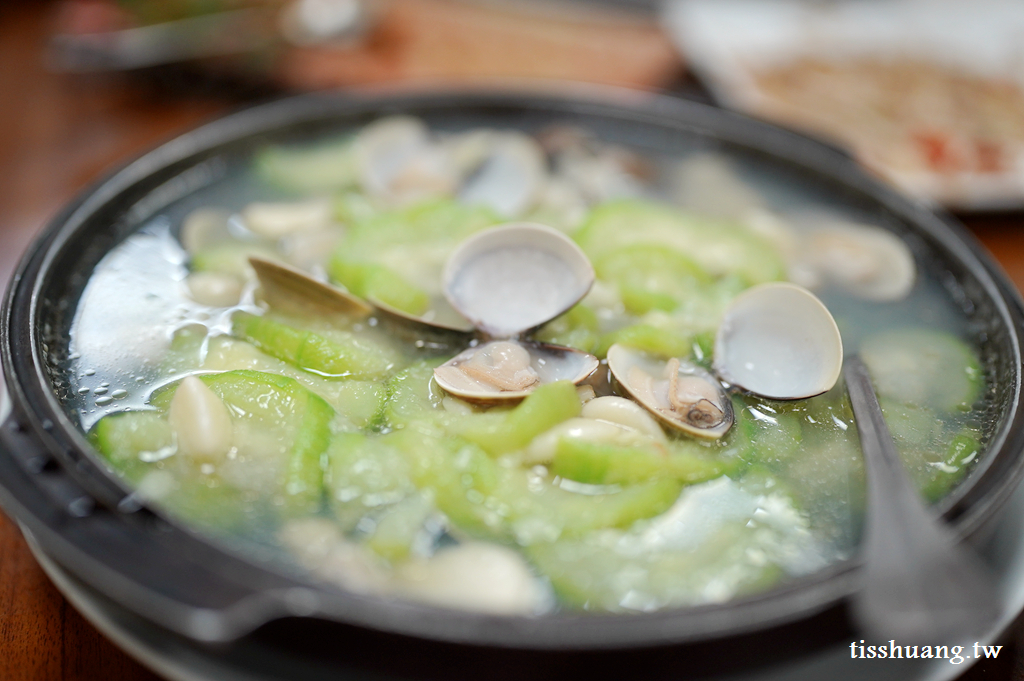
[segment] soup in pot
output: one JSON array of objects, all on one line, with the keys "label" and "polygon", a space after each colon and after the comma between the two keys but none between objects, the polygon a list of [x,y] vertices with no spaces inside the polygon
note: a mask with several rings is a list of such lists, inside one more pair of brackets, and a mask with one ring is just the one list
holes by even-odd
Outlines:
[{"label": "soup in pot", "polygon": [[[784,382],[812,364],[811,354],[771,329],[809,330],[809,323],[787,321],[791,303],[736,305],[741,297],[785,281],[814,293],[838,324],[844,350],[864,357],[906,467],[926,500],[940,501],[969,473],[995,425],[989,385],[970,320],[916,245],[888,226],[820,196],[758,162],[715,150],[661,151],[611,143],[580,127],[440,130],[405,116],[383,118],[332,139],[264,147],[219,181],[168,207],[113,249],[97,267],[81,299],[71,334],[73,405],[101,457],[148,503],[235,548],[275,561],[283,568],[352,591],[496,613],[541,614],[558,609],[631,612],[723,602],[767,589],[849,557],[856,550],[864,501],[862,455],[842,380],[785,401],[743,389],[743,365],[725,372],[724,328],[767,316],[766,328],[746,341],[755,351],[779,342],[776,379]],[[539,225],[490,260],[446,278],[446,265],[457,250],[509,223]],[[582,264],[549,278],[577,250]]]}]

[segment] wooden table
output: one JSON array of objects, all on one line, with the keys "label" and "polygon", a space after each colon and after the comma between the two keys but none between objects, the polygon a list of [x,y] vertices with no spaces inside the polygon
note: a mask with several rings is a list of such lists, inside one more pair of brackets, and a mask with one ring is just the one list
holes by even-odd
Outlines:
[{"label": "wooden table", "polygon": [[[126,88],[105,80],[59,77],[44,70],[41,55],[50,27],[51,6],[35,3],[2,3],[0,11],[0,281],[6,281],[23,248],[46,220],[80,189],[107,168],[237,104],[235,100],[214,94],[176,98],[160,96],[139,87]],[[7,681],[139,681],[157,678],[107,641],[66,602],[38,567],[16,527],[0,513],[0,679]],[[1001,262],[1019,288],[1024,288],[1024,215],[965,220]],[[1024,679],[1024,627],[1017,625],[1007,637],[1005,650],[997,661],[977,665],[964,677],[971,680]],[[616,71],[617,77],[635,82],[656,78],[668,83],[680,76],[680,65],[670,69],[662,47],[647,48],[654,67]],[[405,22],[416,12],[416,6],[406,6]],[[384,69],[382,78],[395,73]]]}]

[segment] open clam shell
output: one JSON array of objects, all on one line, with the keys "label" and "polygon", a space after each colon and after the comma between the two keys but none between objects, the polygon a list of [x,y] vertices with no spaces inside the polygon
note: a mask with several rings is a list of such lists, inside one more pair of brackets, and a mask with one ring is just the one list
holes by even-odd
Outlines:
[{"label": "open clam shell", "polygon": [[248,261],[257,274],[264,295],[272,305],[288,307],[301,306],[313,306],[330,313],[337,313],[356,316],[365,316],[371,313],[372,307],[360,298],[330,284],[316,279],[305,272],[285,263],[252,255]]},{"label": "open clam shell", "polygon": [[916,267],[914,257],[906,243],[896,235],[882,228],[863,224],[845,223],[836,221],[812,232],[807,242],[805,252],[823,278],[840,286],[854,295],[879,302],[901,300],[909,294],[916,280]]},{"label": "open clam shell", "polygon": [[524,213],[536,202],[546,176],[546,162],[543,150],[532,138],[522,133],[508,132],[494,132],[487,138],[480,161],[465,180],[459,191],[459,199],[465,203],[486,205],[505,218],[514,218]]},{"label": "open clam shell", "polygon": [[[812,290],[828,285],[837,287],[856,297],[877,302],[897,301],[906,298],[913,289],[917,279],[917,267],[914,255],[908,243],[897,234],[878,226],[845,220],[829,214],[811,212],[792,216],[788,224],[767,213],[758,214],[756,222],[759,231],[776,245],[785,256],[791,281]],[[764,234],[761,227],[770,226],[770,233]]]},{"label": "open clam shell", "polygon": [[595,278],[594,270],[584,253],[573,241],[557,230],[535,223],[513,223],[482,231],[463,242],[447,261],[443,274],[444,293],[456,310],[473,323],[474,327],[494,338],[509,338],[533,329],[567,311],[587,294]]},{"label": "open clam shell", "polygon": [[415,343],[421,346],[428,345],[434,348],[461,348],[467,346],[475,334],[474,328],[468,321],[456,319],[457,314],[453,312],[450,319],[441,320],[415,316],[370,297],[369,301],[375,309],[376,316],[389,331],[405,341]]},{"label": "open clam shell", "polygon": [[534,342],[496,340],[466,350],[435,369],[434,376],[439,386],[450,394],[474,402],[489,403],[522,399],[539,386],[560,380],[570,380],[576,385],[591,377],[600,362],[592,355],[571,348]]},{"label": "open clam shell", "polygon": [[321,281],[301,270],[279,261],[253,256],[249,260],[259,279],[263,295],[271,305],[284,308],[313,307],[326,313],[337,313],[360,317],[374,314],[394,333],[407,341],[428,344],[436,348],[446,347],[465,347],[473,337],[474,331],[469,322],[455,323],[440,322],[413,316],[373,299],[366,301],[326,282]]},{"label": "open clam shell", "polygon": [[616,343],[608,350],[607,358],[610,371],[620,389],[642,405],[664,424],[674,429],[703,438],[714,439],[722,437],[733,424],[734,416],[731,401],[720,382],[710,373],[686,360],[675,358],[664,360]]},{"label": "open clam shell", "polygon": [[356,161],[361,185],[369,195],[387,203],[404,204],[430,197],[451,195],[459,184],[456,170],[446,151],[431,140],[429,129],[423,121],[409,116],[391,116],[367,125],[359,134],[354,143]]},{"label": "open clam shell", "polygon": [[781,400],[804,399],[826,392],[834,386],[842,370],[843,352],[840,332],[831,314],[822,302],[806,289],[791,283],[768,283],[751,288],[737,296],[726,310],[716,336],[714,370],[723,381],[764,397]]}]

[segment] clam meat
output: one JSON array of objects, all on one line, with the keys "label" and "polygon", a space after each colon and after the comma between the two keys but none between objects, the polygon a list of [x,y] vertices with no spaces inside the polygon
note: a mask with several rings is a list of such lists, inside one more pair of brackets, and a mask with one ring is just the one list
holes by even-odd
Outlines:
[{"label": "clam meat", "polygon": [[597,368],[599,363],[596,357],[570,348],[539,343],[498,340],[467,349],[434,370],[434,377],[440,387],[451,394],[470,401],[487,402],[521,399],[539,385],[560,380],[569,380],[577,384],[587,379]]},{"label": "clam meat", "polygon": [[607,357],[609,368],[618,386],[626,393],[646,408],[661,421],[672,428],[703,438],[714,439],[722,437],[733,424],[732,404],[722,385],[707,371],[685,360],[674,357],[665,361],[616,343],[608,351]]},{"label": "clam meat", "polygon": [[572,307],[589,291],[595,276],[589,261],[576,244],[557,230],[538,224],[514,223],[485,230],[464,241],[447,261],[443,276],[444,292],[452,307],[472,323],[477,330],[494,341],[466,350],[434,371],[436,382],[449,393],[470,401],[485,402],[520,399],[540,384],[567,379],[578,384],[593,374],[599,363],[595,356],[575,349],[513,339],[549,321]]}]

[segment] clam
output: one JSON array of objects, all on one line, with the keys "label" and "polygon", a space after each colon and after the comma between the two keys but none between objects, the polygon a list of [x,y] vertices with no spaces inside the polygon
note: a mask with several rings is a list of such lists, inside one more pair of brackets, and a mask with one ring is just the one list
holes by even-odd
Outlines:
[{"label": "clam", "polygon": [[551,156],[555,177],[569,183],[590,203],[597,203],[615,198],[643,195],[643,177],[651,172],[649,165],[635,153],[623,147],[602,142],[588,132],[575,127],[555,127],[542,134],[541,143]]},{"label": "clam", "polygon": [[314,305],[330,313],[364,316],[373,313],[395,333],[433,347],[466,347],[477,332],[486,342],[470,347],[434,371],[439,386],[455,396],[475,402],[492,402],[521,399],[540,384],[566,379],[578,384],[593,374],[599,363],[595,356],[574,349],[535,342],[512,340],[565,312],[588,293],[595,273],[585,255],[570,239],[552,228],[530,223],[514,223],[486,230],[464,241],[448,260],[443,275],[443,290],[453,309],[469,322],[414,317],[375,300],[365,301],[285,263],[256,257],[250,259],[267,300],[278,306]]},{"label": "clam", "polygon": [[569,348],[513,339],[562,314],[585,296],[594,280],[594,271],[586,257],[573,242],[557,230],[537,224],[516,223],[493,228],[477,234],[463,242],[447,261],[443,276],[444,291],[453,308],[472,322],[475,328],[491,341],[466,350],[436,369],[434,375],[439,386],[452,394],[471,401],[486,402],[520,399],[541,384],[559,380],[570,380],[578,385],[592,374],[600,362],[592,355]]},{"label": "clam", "polygon": [[588,378],[597,369],[599,362],[595,356],[570,348],[540,343],[505,340],[495,340],[467,349],[435,370],[434,377],[440,387],[451,394],[469,401],[487,402],[522,399],[539,385],[560,380],[569,380],[577,384]]},{"label": "clam", "polygon": [[367,300],[374,306],[377,318],[387,327],[388,331],[405,341],[415,343],[418,347],[445,348],[458,348],[468,346],[474,335],[473,326],[453,310],[443,309],[432,309],[424,316],[416,316],[393,307],[372,297]]},{"label": "clam", "polygon": [[252,255],[249,260],[259,279],[263,297],[273,306],[284,309],[313,307],[326,314],[340,314],[356,317],[364,317],[373,313],[393,333],[406,340],[434,348],[463,347],[471,341],[473,334],[472,324],[454,319],[441,321],[411,315],[374,299],[365,300],[327,282],[317,279],[309,274],[286,263]]},{"label": "clam", "polygon": [[779,221],[772,231],[777,234],[786,233],[784,242],[767,235],[785,257],[790,280],[813,290],[825,285],[833,285],[854,296],[873,301],[882,302],[901,300],[909,294],[917,278],[917,271],[914,256],[908,245],[897,235],[883,228],[867,224],[846,221],[827,214],[811,213],[791,217],[792,227]]},{"label": "clam", "polygon": [[403,204],[434,196],[451,195],[459,185],[455,166],[445,148],[431,141],[428,127],[417,118],[406,116],[394,116],[377,121],[365,127],[353,142],[360,181],[367,194],[389,203]]},{"label": "clam", "polygon": [[616,382],[621,389],[669,427],[703,438],[714,439],[722,437],[733,424],[733,411],[731,401],[721,383],[712,375],[701,367],[679,358],[664,360],[616,343],[608,350],[607,359],[609,368]]},{"label": "clam", "polygon": [[916,269],[914,258],[908,246],[896,235],[882,228],[862,224],[842,223],[837,221],[812,231],[806,243],[805,256],[824,280],[837,284],[852,294],[870,300],[882,302],[900,300],[907,296],[915,283]]},{"label": "clam", "polygon": [[482,231],[463,242],[447,261],[442,277],[445,294],[452,306],[489,337],[508,338],[534,329],[565,312],[583,298],[592,286],[595,276],[593,268],[580,248],[570,239],[555,229],[534,223],[512,223]]},{"label": "clam", "polygon": [[265,298],[273,305],[285,307],[306,306],[314,306],[329,313],[357,316],[367,316],[372,310],[371,306],[361,299],[328,283],[315,279],[305,272],[285,263],[256,256],[250,256],[249,261],[257,275]]},{"label": "clam", "polygon": [[608,349],[607,358],[610,372],[619,388],[646,408],[666,425],[699,437],[718,438],[727,432],[733,421],[733,410],[725,386],[735,386],[769,399],[788,400],[809,398],[826,392],[834,386],[841,372],[843,352],[840,333],[829,311],[814,295],[802,287],[788,283],[768,283],[749,289],[735,298],[725,312],[716,337],[714,368],[715,375],[684,359],[674,358],[663,360],[618,344]]},{"label": "clam", "polygon": [[721,380],[769,399],[789,400],[809,398],[826,392],[834,386],[841,372],[843,355],[842,342],[839,330],[829,311],[819,299],[802,287],[788,283],[768,283],[751,288],[737,296],[726,309],[716,337],[714,369]]},{"label": "clam", "polygon": [[530,136],[517,132],[495,132],[482,141],[479,160],[471,169],[459,191],[459,198],[463,203],[487,205],[504,218],[514,218],[524,213],[536,203],[546,179],[546,160],[543,150]]},{"label": "clam", "polygon": [[433,139],[427,126],[418,119],[402,115],[380,120],[366,127],[356,140],[354,146],[361,184],[368,194],[387,203],[400,204],[435,196],[457,196],[463,203],[487,205],[504,218],[514,218],[524,213],[536,203],[547,175],[545,152],[530,136],[517,132],[476,131],[439,140]]}]

